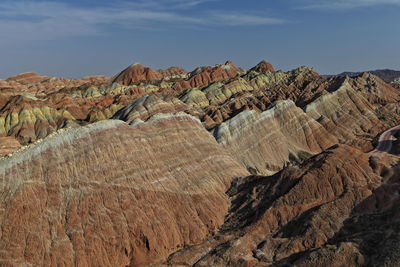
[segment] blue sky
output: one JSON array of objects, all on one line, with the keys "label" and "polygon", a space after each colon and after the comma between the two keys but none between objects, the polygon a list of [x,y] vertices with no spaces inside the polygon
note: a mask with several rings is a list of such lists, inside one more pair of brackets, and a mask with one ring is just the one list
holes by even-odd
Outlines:
[{"label": "blue sky", "polygon": [[249,68],[263,59],[270,61],[278,69],[288,70],[303,65],[313,67],[322,74],[385,68],[400,69],[400,0],[249,0],[245,1],[229,0],[123,0],[116,1],[96,0],[69,0],[47,1],[25,0],[0,0],[0,78],[23,72],[32,71],[47,75],[66,77],[79,77],[96,74],[113,75],[135,61],[156,69],[177,66],[191,70],[196,66],[217,64],[230,60],[242,67]]}]

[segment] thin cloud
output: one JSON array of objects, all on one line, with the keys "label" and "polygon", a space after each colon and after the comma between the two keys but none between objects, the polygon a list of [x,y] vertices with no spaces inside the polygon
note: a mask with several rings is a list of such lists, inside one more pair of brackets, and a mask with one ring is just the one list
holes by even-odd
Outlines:
[{"label": "thin cloud", "polygon": [[37,39],[39,40],[50,39],[72,36],[101,34],[105,33],[104,26],[110,25],[128,28],[141,28],[145,27],[154,28],[179,27],[191,25],[197,27],[218,26],[234,26],[267,25],[283,23],[283,20],[260,15],[225,11],[220,12],[204,9],[199,13],[194,7],[217,0],[139,0],[141,1],[119,2],[106,6],[91,8],[87,8],[60,2],[1,1],[0,6],[0,35],[8,37],[8,39],[17,41]]},{"label": "thin cloud", "polygon": [[303,1],[304,6],[302,6],[302,8],[307,9],[351,9],[365,7],[369,7],[381,5],[395,5],[400,6],[400,0],[318,0],[320,1],[314,0],[310,0],[312,1]]},{"label": "thin cloud", "polygon": [[220,24],[232,26],[240,26],[263,25],[267,25],[282,24],[286,22],[285,20],[270,17],[257,15],[253,14],[231,13],[227,13],[223,12],[219,13],[212,12],[210,18],[217,24],[221,23]]}]

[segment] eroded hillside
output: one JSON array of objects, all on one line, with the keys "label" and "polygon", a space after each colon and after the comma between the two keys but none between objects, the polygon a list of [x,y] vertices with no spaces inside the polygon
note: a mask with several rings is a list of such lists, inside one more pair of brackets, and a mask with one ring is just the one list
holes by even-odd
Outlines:
[{"label": "eroded hillside", "polygon": [[1,264],[8,266],[236,266],[359,266],[363,265],[394,266],[399,264],[398,205],[400,192],[399,181],[400,90],[371,74],[364,73],[354,77],[323,77],[310,68],[302,67],[286,72],[276,71],[271,64],[264,61],[247,71],[228,61],[224,64],[200,67],[190,72],[177,67],[158,71],[135,63],[111,78],[98,76],[75,79],[54,78],[31,73],[20,74],[0,81],[0,197]]}]

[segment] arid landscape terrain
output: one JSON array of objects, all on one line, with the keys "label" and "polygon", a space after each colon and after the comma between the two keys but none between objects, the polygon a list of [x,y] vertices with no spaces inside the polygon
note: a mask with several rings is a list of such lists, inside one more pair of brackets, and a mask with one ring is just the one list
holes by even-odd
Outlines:
[{"label": "arid landscape terrain", "polygon": [[300,67],[287,72],[276,70],[270,62],[263,61],[247,71],[229,61],[223,64],[200,67],[190,71],[177,67],[155,70],[136,63],[112,77],[92,76],[79,79],[69,79],[44,76],[34,73],[24,73],[0,80],[0,266],[7,266],[230,266],[234,267],[291,266],[400,266],[400,77],[392,77],[393,72],[359,73],[325,76],[308,67]]}]

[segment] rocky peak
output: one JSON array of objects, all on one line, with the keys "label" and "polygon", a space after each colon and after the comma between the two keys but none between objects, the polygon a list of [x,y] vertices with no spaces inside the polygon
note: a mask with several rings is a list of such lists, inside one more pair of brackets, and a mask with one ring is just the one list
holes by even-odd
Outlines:
[{"label": "rocky peak", "polygon": [[144,66],[139,63],[135,63],[130,66],[117,75],[116,75],[112,81],[112,82],[116,82],[123,85],[130,85],[134,83],[143,82],[147,82],[160,80],[162,78],[161,74],[154,70],[150,68]]},{"label": "rocky peak", "polygon": [[265,72],[266,71],[275,72],[275,70],[272,64],[264,60],[261,61],[261,62],[256,65],[256,66],[249,70],[251,71],[255,71],[261,73]]}]

